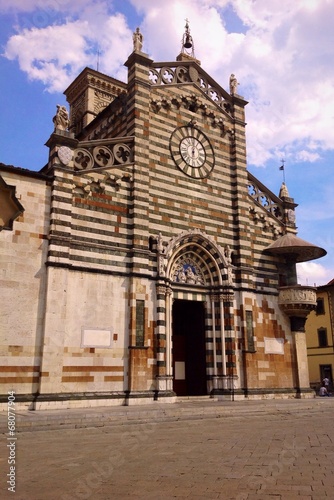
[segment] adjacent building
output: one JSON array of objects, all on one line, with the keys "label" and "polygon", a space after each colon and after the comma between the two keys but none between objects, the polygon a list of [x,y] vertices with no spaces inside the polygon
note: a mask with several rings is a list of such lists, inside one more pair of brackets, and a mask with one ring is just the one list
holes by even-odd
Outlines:
[{"label": "adjacent building", "polygon": [[328,378],[333,389],[334,346],[334,318],[333,314],[334,298],[334,280],[331,280],[328,284],[317,288],[317,305],[315,310],[310,313],[305,324],[310,381],[312,386],[317,392],[324,378]]}]

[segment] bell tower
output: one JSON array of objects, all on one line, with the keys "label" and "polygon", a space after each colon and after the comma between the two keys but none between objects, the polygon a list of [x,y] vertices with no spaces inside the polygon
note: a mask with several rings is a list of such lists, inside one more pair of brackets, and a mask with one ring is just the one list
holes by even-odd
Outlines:
[{"label": "bell tower", "polygon": [[67,100],[70,106],[70,131],[77,135],[92,121],[96,118],[96,116],[121,94],[126,92],[126,84],[90,68],[85,68],[64,92]]}]

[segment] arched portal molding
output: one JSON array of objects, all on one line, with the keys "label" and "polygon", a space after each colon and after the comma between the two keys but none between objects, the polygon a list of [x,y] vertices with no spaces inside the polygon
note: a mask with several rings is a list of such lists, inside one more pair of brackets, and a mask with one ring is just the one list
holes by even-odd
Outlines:
[{"label": "arched portal molding", "polygon": [[224,251],[213,239],[203,232],[199,230],[189,230],[184,232],[173,238],[164,246],[161,235],[159,235],[157,248],[159,263],[158,267],[160,276],[164,276],[172,282],[209,286],[220,286],[225,284],[228,279],[228,270],[230,263]]}]

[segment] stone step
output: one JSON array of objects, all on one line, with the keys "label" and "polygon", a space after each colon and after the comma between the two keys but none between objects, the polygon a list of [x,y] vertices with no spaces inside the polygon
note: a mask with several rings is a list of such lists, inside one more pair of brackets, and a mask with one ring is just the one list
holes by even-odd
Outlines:
[{"label": "stone step", "polygon": [[[155,403],[142,406],[99,407],[95,408],[59,410],[23,411],[16,413],[16,433],[33,431],[52,430],[128,425],[129,424],[140,424],[167,421],[188,420],[210,418],[224,418],[229,417],[244,418],[248,415],[268,413],[273,414],[285,414],[298,411],[302,413],[315,411],[322,407],[331,407],[334,411],[334,398],[295,399],[283,400],[235,401],[227,401],[197,398],[184,400],[178,399],[176,403]],[[7,413],[3,411],[0,415],[0,433],[8,434],[7,419]]]},{"label": "stone step", "polygon": [[217,401],[217,398],[216,397],[212,397],[208,395],[205,395],[201,396],[179,396],[176,398],[176,402],[178,403],[189,402],[212,402]]}]

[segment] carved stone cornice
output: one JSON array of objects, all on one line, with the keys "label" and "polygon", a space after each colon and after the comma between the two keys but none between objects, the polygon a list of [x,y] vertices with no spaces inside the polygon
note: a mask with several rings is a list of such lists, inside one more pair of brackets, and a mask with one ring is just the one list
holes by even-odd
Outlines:
[{"label": "carved stone cornice", "polygon": [[229,292],[224,292],[219,294],[219,301],[222,302],[233,302],[235,296],[233,291],[227,291]]},{"label": "carved stone cornice", "polygon": [[105,93],[110,94],[116,97],[118,95],[122,92],[126,91],[126,84],[116,79],[104,74],[90,68],[85,68],[64,92],[67,98],[68,102],[73,103],[74,100],[77,99],[80,94],[90,87],[104,92]]}]

